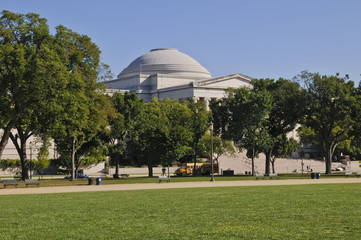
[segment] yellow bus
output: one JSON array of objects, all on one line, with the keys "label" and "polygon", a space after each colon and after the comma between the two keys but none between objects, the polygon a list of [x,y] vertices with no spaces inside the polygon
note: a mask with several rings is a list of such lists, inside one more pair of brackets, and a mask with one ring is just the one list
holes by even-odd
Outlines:
[{"label": "yellow bus", "polygon": [[[194,164],[195,163],[182,163],[178,169],[176,169],[175,174],[178,176],[186,176],[191,175],[193,174]],[[200,173],[203,175],[210,175],[212,171],[211,164],[212,163],[196,163],[196,169],[200,169]],[[218,173],[218,164],[214,164],[214,173]]]}]

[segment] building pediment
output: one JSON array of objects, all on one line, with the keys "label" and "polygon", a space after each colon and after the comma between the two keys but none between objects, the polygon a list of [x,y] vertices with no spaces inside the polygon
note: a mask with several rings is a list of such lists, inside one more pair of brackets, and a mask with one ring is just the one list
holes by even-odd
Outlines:
[{"label": "building pediment", "polygon": [[233,74],[219,77],[215,78],[211,78],[202,80],[198,80],[191,83],[193,87],[198,88],[196,87],[205,88],[219,88],[223,89],[232,88],[238,88],[244,86],[249,86],[251,82],[252,78],[242,74],[236,73],[237,74]]}]

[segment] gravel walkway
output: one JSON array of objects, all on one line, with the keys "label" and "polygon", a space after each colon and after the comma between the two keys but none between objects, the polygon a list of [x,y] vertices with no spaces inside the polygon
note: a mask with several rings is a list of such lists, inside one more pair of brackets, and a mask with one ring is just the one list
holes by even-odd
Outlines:
[{"label": "gravel walkway", "polygon": [[16,188],[0,189],[0,195],[29,194],[43,194],[56,193],[79,192],[108,191],[138,190],[181,188],[215,187],[238,186],[261,186],[284,185],[316,184],[353,183],[361,183],[361,178],[341,178],[329,179],[303,179],[281,180],[261,180],[239,181],[226,181],[204,182],[199,182],[155,183],[133,184],[125,184],[103,185],[70,186],[52,187],[43,187],[35,188],[37,187],[25,188]]}]

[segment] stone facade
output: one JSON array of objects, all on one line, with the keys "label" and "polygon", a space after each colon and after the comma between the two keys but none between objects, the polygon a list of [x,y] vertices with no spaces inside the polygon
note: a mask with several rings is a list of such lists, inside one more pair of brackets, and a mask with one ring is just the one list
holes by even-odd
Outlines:
[{"label": "stone facade", "polygon": [[163,48],[152,50],[136,59],[116,77],[117,79],[106,82],[105,85],[110,93],[117,92],[136,92],[140,98],[147,102],[151,101],[153,98],[164,99],[166,98],[183,100],[188,99],[193,99],[205,101],[207,108],[210,99],[217,99],[225,97],[225,90],[228,88],[238,88],[242,86],[250,86],[250,82],[252,78],[238,73],[219,77],[212,77],[210,73],[195,60],[189,56],[175,49]]}]

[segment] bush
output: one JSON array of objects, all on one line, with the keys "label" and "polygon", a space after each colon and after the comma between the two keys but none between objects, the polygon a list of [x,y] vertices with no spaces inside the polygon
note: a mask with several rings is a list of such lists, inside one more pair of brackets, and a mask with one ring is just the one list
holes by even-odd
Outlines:
[{"label": "bush", "polygon": [[0,160],[0,167],[4,169],[9,168],[21,167],[21,163],[20,159],[4,159]]}]

